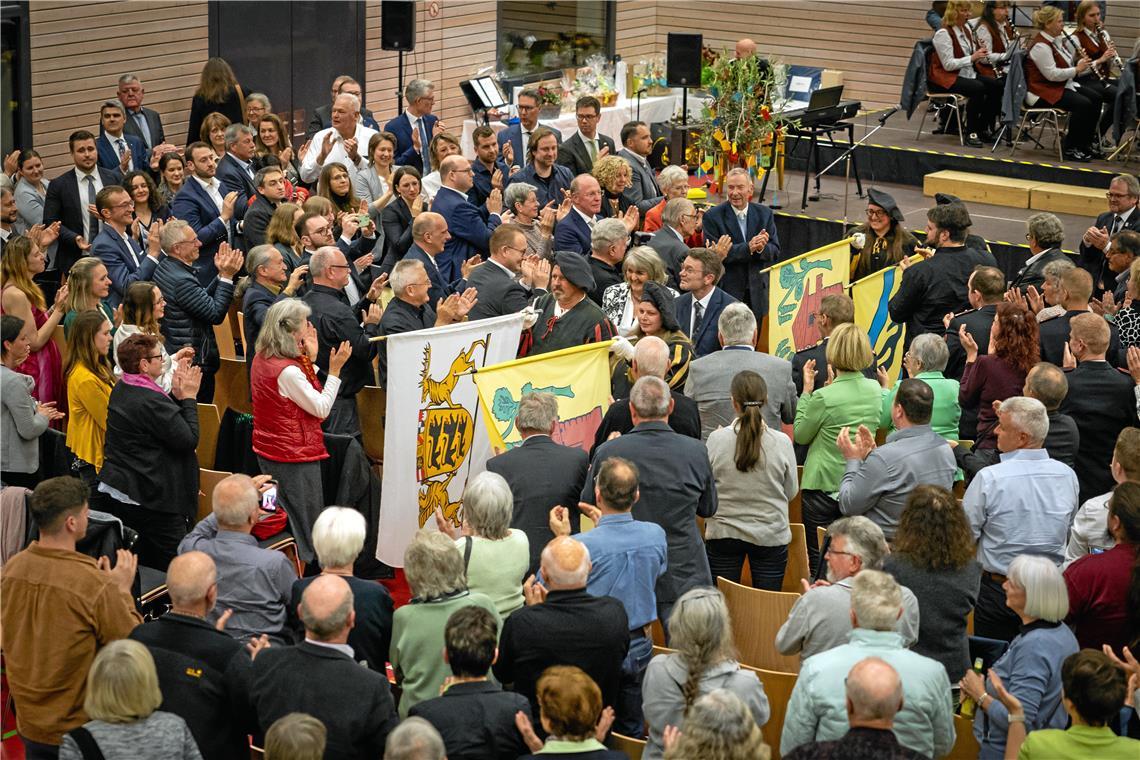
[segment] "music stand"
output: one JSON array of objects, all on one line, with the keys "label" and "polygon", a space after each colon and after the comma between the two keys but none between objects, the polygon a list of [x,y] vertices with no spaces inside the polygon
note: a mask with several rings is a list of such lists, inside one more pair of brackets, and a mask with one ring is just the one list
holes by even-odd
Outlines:
[{"label": "music stand", "polygon": [[498,83],[493,77],[486,76],[471,79],[460,82],[460,88],[473,112],[477,116],[480,111],[483,115],[483,124],[489,124],[488,111],[506,106],[507,100]]}]

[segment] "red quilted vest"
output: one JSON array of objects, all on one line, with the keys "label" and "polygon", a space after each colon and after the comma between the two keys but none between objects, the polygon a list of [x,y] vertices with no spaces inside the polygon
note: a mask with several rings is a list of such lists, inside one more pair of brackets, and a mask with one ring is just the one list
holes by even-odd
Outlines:
[{"label": "red quilted vest", "polygon": [[[273,461],[284,462],[307,462],[325,459],[329,456],[323,440],[322,421],[279,393],[277,385],[278,376],[288,366],[301,366],[297,360],[279,358],[267,359],[257,353],[254,358],[251,370],[251,390],[254,422],[253,437],[253,449],[259,455]],[[319,383],[313,382],[314,388],[321,390]]]}]

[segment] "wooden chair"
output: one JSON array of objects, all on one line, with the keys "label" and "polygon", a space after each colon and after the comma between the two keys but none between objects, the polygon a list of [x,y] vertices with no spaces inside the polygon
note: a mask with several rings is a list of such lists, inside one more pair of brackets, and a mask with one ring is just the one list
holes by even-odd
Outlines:
[{"label": "wooden chair", "polygon": [[383,462],[386,413],[386,393],[384,389],[371,385],[367,385],[356,394],[356,400],[361,427],[364,451],[372,462]]},{"label": "wooden chair", "polygon": [[235,347],[240,349],[242,357],[252,361],[253,346],[245,347],[244,320],[242,313],[238,308],[236,302],[232,304],[227,316],[227,321],[230,327],[235,343]]},{"label": "wooden chair", "polygon": [[202,404],[197,405],[199,428],[199,439],[196,451],[200,468],[207,469],[213,469],[215,462],[217,444],[220,428],[220,414],[217,406],[213,404]]},{"label": "wooden chair", "polygon": [[232,356],[228,358],[223,356],[220,361],[220,366],[215,378],[214,404],[218,407],[219,413],[224,414],[225,409],[232,409],[239,413],[252,414],[249,379],[245,361]]},{"label": "wooden chair", "polygon": [[[789,503],[788,508],[788,518],[791,523],[803,523],[802,512],[802,488],[795,495]],[[797,466],[797,483],[802,483],[803,471],[803,466]]]},{"label": "wooden chair", "polygon": [[765,693],[769,701],[770,715],[768,722],[762,728],[762,734],[765,742],[771,750],[771,760],[779,760],[780,741],[788,704],[798,676],[794,673],[762,669],[742,664],[742,668],[756,673],[763,684]]},{"label": "wooden chair", "polygon": [[788,548],[788,558],[782,588],[784,592],[800,594],[802,590],[801,579],[810,581],[810,573],[807,550],[805,526],[801,523],[790,523],[792,538]]},{"label": "wooden chair", "polygon": [[719,577],[716,585],[724,595],[732,621],[735,642],[743,662],[756,667],[785,672],[798,672],[800,663],[798,655],[784,656],[777,652],[774,644],[777,632],[788,616],[800,594],[773,592],[743,586]]},{"label": "wooden chair", "polygon": [[292,563],[298,578],[302,577],[304,570],[304,565],[300,560],[295,538],[293,536],[283,532],[276,537],[270,537],[279,539],[266,544],[262,547],[276,551],[280,551],[286,555]]},{"label": "wooden chair", "polygon": [[632,760],[640,760],[647,743],[645,740],[638,739],[613,732],[611,735],[611,748],[618,751],[623,752]]},{"label": "wooden chair", "polygon": [[212,496],[214,488],[219,482],[234,473],[200,468],[200,479],[198,501],[199,499],[197,521],[204,519],[212,513]]},{"label": "wooden chair", "polygon": [[53,331],[51,340],[56,344],[63,362],[66,363],[67,353],[67,343],[64,329],[62,324],[57,324]]},{"label": "wooden chair", "polygon": [[980,746],[973,734],[973,720],[954,714],[954,726],[956,734],[955,742],[950,752],[943,760],[976,760],[980,752]]},{"label": "wooden chair", "polygon": [[[822,549],[827,531],[827,528],[823,526],[817,526],[817,545],[822,551]],[[821,555],[820,560],[822,563],[823,559]]]},{"label": "wooden chair", "polygon": [[661,654],[672,654],[677,652],[678,650],[655,644],[652,648],[652,653],[654,657]]},{"label": "wooden chair", "polygon": [[221,323],[213,326],[213,329],[219,352],[219,356],[225,359],[236,359],[237,357],[233,332],[228,316]]},{"label": "wooden chair", "polygon": [[657,650],[660,648],[664,649],[665,637],[663,627],[659,620],[654,620],[651,624],[651,636],[654,646],[654,654],[658,654]]}]

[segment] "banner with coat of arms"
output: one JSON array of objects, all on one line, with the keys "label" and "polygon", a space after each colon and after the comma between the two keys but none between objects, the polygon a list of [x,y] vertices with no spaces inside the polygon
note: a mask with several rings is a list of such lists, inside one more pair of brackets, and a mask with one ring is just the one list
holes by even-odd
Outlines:
[{"label": "banner with coat of arms", "polygon": [[[903,270],[898,265],[882,269],[851,284],[850,295],[854,303],[856,324],[867,331],[877,367],[885,367],[892,385],[898,380],[902,367],[905,326],[892,321],[888,312],[888,302],[897,291],[901,283]],[[922,260],[917,255],[912,261]]]},{"label": "banner with coat of arms", "polygon": [[850,238],[838,241],[769,267],[769,306],[768,343],[769,353],[789,361],[795,352],[814,346],[822,339],[814,320],[822,298],[830,294],[842,294],[848,285],[850,265]]},{"label": "banner with coat of arms", "polygon": [[421,526],[434,523],[432,515],[437,508],[456,526],[461,525],[462,494],[469,479],[482,471],[491,452],[485,415],[481,414],[473,373],[482,367],[515,359],[524,316],[515,314],[387,337],[388,377],[384,467],[377,559],[393,567],[402,567],[405,549]]},{"label": "banner with coat of arms", "polygon": [[552,393],[558,401],[559,419],[552,437],[557,443],[589,451],[609,403],[610,377],[608,350],[612,340],[573,347],[482,368],[475,376],[492,446],[498,451],[505,451],[522,443],[515,420],[521,398],[525,393],[542,391]]}]

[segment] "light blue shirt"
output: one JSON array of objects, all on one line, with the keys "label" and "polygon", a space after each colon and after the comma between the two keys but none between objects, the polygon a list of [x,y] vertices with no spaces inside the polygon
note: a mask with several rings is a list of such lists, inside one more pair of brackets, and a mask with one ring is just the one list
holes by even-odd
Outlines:
[{"label": "light blue shirt", "polygon": [[894,718],[893,731],[900,744],[928,757],[943,757],[954,745],[953,705],[948,677],[943,664],[904,648],[902,637],[896,633],[858,628],[849,633],[848,643],[811,657],[803,663],[789,702],[784,722],[780,745],[781,754],[786,755],[796,747],[813,742],[838,740],[849,730],[845,703],[846,695],[843,683],[853,666],[867,657],[879,657],[894,667],[901,679],[904,697],[904,707]]},{"label": "light blue shirt", "polygon": [[665,531],[655,523],[634,520],[631,513],[603,515],[594,529],[574,536],[589,550],[592,565],[586,589],[591,596],[611,596],[621,601],[626,610],[631,630],[647,625],[657,618],[655,587],[657,580],[665,571],[667,560],[667,546]]},{"label": "light blue shirt", "polygon": [[1024,449],[1001,454],[1001,461],[979,471],[964,495],[963,506],[977,544],[977,559],[985,571],[1006,575],[1011,560],[1021,554],[1043,555],[1059,565],[1062,561],[1069,528],[1079,503],[1077,477],[1069,466],[1049,457],[1046,449]]}]

